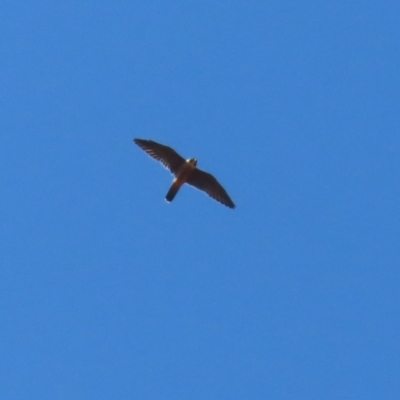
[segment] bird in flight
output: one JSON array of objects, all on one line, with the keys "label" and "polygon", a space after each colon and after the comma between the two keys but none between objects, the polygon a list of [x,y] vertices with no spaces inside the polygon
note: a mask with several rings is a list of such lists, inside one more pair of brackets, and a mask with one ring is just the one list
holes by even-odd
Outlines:
[{"label": "bird in flight", "polygon": [[235,205],[225,190],[214,176],[197,168],[197,159],[191,158],[186,160],[182,157],[172,148],[158,143],[151,140],[147,140],[135,138],[133,141],[150,156],[159,161],[168,169],[173,173],[175,177],[169,190],[165,198],[168,202],[172,201],[182,185],[187,183],[205,192],[211,197],[228,207],[234,209]]}]

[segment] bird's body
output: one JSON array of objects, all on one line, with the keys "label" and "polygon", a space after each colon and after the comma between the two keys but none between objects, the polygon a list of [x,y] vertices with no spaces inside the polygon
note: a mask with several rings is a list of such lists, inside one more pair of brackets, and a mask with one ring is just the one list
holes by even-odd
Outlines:
[{"label": "bird's body", "polygon": [[176,174],[171,186],[166,196],[166,201],[171,202],[183,184],[188,181],[193,172],[196,167],[195,159],[189,159],[184,162],[179,170]]},{"label": "bird's body", "polygon": [[212,175],[197,168],[197,159],[191,158],[186,160],[171,148],[160,144],[150,140],[138,139],[134,139],[134,142],[152,157],[159,161],[175,175],[173,182],[166,196],[168,202],[172,201],[182,185],[186,183],[206,192],[210,196],[221,203],[231,208],[236,207],[224,189]]}]

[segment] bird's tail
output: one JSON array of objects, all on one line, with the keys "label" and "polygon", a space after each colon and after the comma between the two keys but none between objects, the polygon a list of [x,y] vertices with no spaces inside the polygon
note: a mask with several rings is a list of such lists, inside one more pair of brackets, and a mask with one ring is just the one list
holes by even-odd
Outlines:
[{"label": "bird's tail", "polygon": [[174,198],[177,193],[178,192],[181,185],[177,184],[177,182],[173,182],[173,183],[170,188],[165,197],[166,201],[171,202]]}]

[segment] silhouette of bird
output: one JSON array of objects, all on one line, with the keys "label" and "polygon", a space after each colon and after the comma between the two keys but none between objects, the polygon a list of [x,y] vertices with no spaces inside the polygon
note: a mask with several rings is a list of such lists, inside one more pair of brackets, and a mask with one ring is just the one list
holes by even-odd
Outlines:
[{"label": "silhouette of bird", "polygon": [[173,173],[175,177],[170,188],[167,193],[165,198],[168,202],[172,201],[182,185],[186,183],[199,189],[205,192],[211,197],[228,207],[234,209],[235,205],[225,190],[213,175],[201,170],[196,167],[198,159],[190,158],[186,160],[182,157],[172,148],[150,140],[140,139],[136,138],[132,140],[149,155],[160,162]]}]

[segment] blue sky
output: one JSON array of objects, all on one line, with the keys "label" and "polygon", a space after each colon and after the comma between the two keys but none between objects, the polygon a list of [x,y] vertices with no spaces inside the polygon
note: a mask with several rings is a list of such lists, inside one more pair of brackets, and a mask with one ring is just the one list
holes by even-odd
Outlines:
[{"label": "blue sky", "polygon": [[[0,398],[5,399],[395,399],[400,397],[399,203],[400,141],[400,31],[398,2],[228,1],[3,1],[0,6],[0,179],[4,187],[0,199],[1,222],[0,281]],[[185,157],[197,157],[199,167],[216,175],[238,207],[232,211],[191,187],[184,187],[170,205],[163,201],[171,180],[170,174],[132,143],[134,137],[151,139],[172,146]]]}]

